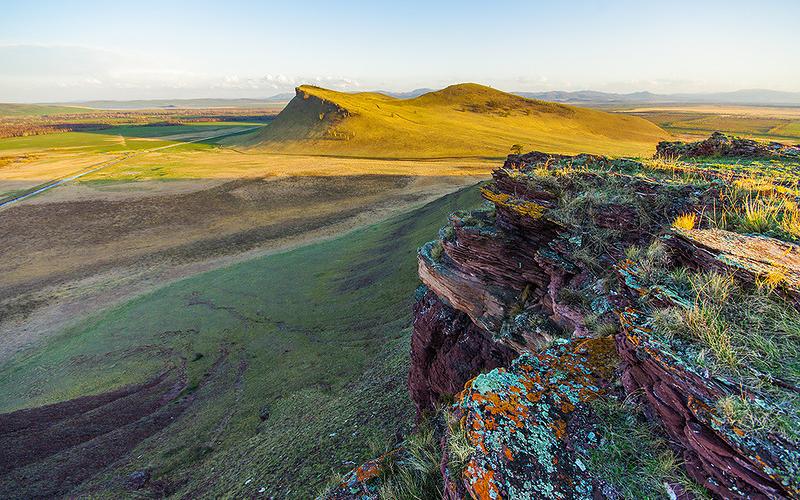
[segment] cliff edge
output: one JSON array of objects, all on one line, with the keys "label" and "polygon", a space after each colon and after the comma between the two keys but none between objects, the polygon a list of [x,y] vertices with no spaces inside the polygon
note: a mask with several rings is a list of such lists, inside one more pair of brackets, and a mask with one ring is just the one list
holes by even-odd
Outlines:
[{"label": "cliff edge", "polygon": [[800,492],[800,217],[798,183],[800,160],[797,146],[763,145],[715,134],[708,141],[692,144],[661,143],[657,157],[644,160],[534,153],[510,156],[481,190],[487,204],[479,211],[454,213],[437,238],[419,249],[419,286],[414,313],[409,390],[418,410],[418,430],[386,455],[357,469],[326,494],[331,498],[443,497],[448,498],[799,498]]}]

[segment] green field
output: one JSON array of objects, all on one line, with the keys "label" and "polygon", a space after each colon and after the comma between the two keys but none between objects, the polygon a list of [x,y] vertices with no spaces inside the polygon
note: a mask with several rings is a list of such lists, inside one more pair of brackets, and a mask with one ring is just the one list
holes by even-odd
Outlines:
[{"label": "green field", "polygon": [[252,146],[281,153],[338,155],[378,158],[495,157],[505,157],[513,144],[519,144],[525,151],[536,150],[566,153],[582,152],[640,156],[652,154],[658,141],[668,138],[668,134],[654,124],[640,118],[528,99],[476,84],[461,84],[410,99],[400,99],[376,93],[347,94],[308,86],[299,87],[297,95],[273,122],[253,142]]},{"label": "green field", "polygon": [[616,111],[641,117],[651,121],[670,133],[692,140],[703,138],[716,131],[762,140],[772,140],[780,142],[794,143],[800,141],[800,107],[773,107],[709,105],[690,105],[656,106],[637,108],[628,107],[614,108]]},{"label": "green field", "polygon": [[13,117],[40,116],[58,114],[77,114],[94,112],[94,110],[83,107],[63,105],[49,105],[27,104],[5,103],[0,103],[0,117]]},{"label": "green field", "polygon": [[[332,470],[348,470],[350,461],[369,457],[371,444],[391,441],[396,431],[408,431],[413,411],[406,392],[412,296],[416,283],[416,247],[431,237],[449,212],[479,204],[478,190],[471,187],[413,211],[333,240],[194,276],[138,298],[74,325],[42,346],[17,355],[0,369],[0,412],[56,402],[147,380],[165,369],[186,364],[187,385],[183,395],[195,399],[185,412],[163,431],[147,439],[110,470],[81,486],[55,481],[78,451],[68,450],[15,471],[0,480],[0,496],[66,493],[125,494],[118,478],[134,470],[150,469],[156,479],[178,494],[252,496],[261,488],[281,497],[308,498]],[[269,415],[263,423],[259,417],[266,407]]]},{"label": "green field", "polygon": [[[0,139],[0,154],[4,151],[25,151],[38,152],[46,150],[68,149],[72,152],[87,153],[100,153],[119,152],[153,148],[182,141],[182,139],[169,137],[187,134],[205,134],[215,132],[223,133],[227,131],[234,131],[238,127],[243,129],[264,124],[234,122],[209,122],[186,125],[145,126],[124,125],[88,132],[71,132]],[[165,138],[159,141],[152,139]]]},{"label": "green field", "polygon": [[692,133],[702,135],[706,135],[715,131],[724,131],[728,133],[750,137],[782,140],[791,139],[800,139],[800,122],[766,117],[746,117],[702,115],[698,117],[682,116],[667,119],[660,123],[662,127],[675,133]]}]

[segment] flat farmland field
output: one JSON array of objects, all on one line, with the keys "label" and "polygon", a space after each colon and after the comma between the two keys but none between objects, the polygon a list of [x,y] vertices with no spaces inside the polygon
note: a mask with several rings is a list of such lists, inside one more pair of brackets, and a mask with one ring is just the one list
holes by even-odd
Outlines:
[{"label": "flat farmland field", "polygon": [[674,105],[626,107],[616,109],[616,111],[641,117],[651,121],[679,138],[690,140],[707,137],[712,132],[719,131],[756,139],[790,142],[800,142],[800,107],[735,106],[731,105],[689,105]]},{"label": "flat farmland field", "polygon": [[120,160],[160,148],[185,147],[190,146],[198,150],[211,148],[214,143],[214,136],[233,135],[255,129],[263,124],[211,122],[198,124],[170,126],[119,126],[91,132],[69,132],[6,138],[0,139],[0,201],[46,182],[72,175],[102,163]]}]

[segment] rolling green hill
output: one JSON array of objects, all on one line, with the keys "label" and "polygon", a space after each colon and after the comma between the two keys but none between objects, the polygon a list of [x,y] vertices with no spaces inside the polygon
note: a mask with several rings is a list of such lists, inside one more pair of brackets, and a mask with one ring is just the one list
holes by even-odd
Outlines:
[{"label": "rolling green hill", "polygon": [[[14,448],[13,470],[5,470],[0,456],[0,497],[215,497],[252,498],[265,491],[276,498],[311,498],[333,469],[346,472],[351,466],[347,460],[368,458],[379,445],[394,442],[396,431],[409,431],[414,411],[406,393],[413,294],[418,283],[416,249],[436,230],[450,211],[481,204],[477,187],[451,194],[417,209],[332,240],[256,259],[182,280],[80,321],[42,345],[19,354],[0,367],[0,413],[70,400],[64,405],[17,418],[0,415],[0,446]],[[167,397],[137,385],[160,375],[178,388]],[[133,492],[125,479],[136,470],[153,475],[147,485]],[[109,402],[108,392],[122,387],[137,389]],[[37,422],[30,428],[20,425],[26,418]],[[13,424],[23,429],[17,433],[7,428]]]},{"label": "rolling green hill", "polygon": [[356,156],[380,158],[417,158],[477,156],[500,157],[507,155],[512,144],[520,144],[524,149],[566,153],[588,152],[615,155],[648,155],[653,153],[656,143],[669,137],[663,129],[643,119],[525,98],[475,84],[460,84],[409,99],[400,99],[377,93],[343,93],[310,86],[299,86],[296,96],[271,124],[256,137],[251,146],[282,153]]}]

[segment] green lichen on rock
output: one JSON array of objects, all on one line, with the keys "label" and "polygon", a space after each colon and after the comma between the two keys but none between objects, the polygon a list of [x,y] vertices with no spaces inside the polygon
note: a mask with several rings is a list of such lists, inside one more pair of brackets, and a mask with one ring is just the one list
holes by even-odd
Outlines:
[{"label": "green lichen on rock", "polygon": [[507,369],[497,369],[478,376],[465,389],[458,406],[469,441],[475,450],[463,472],[463,485],[475,498],[592,498],[592,478],[566,443],[589,442],[592,438],[581,428],[573,429],[573,435],[568,432],[572,418],[583,411],[587,403],[601,395],[615,365],[615,356],[611,338],[579,341],[557,340],[553,346],[537,354],[523,354]]}]

